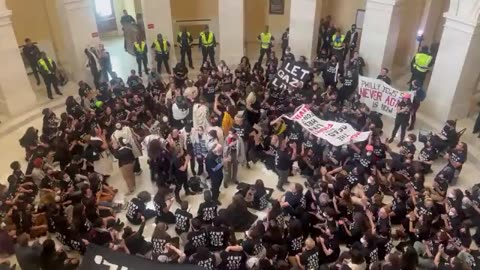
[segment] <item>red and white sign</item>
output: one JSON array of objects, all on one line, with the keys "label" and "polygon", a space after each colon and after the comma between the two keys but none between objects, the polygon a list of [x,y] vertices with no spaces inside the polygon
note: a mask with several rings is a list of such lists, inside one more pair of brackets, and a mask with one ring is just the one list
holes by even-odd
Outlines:
[{"label": "red and white sign", "polygon": [[330,121],[325,121],[319,118],[305,105],[300,105],[296,110],[292,116],[283,116],[298,123],[309,132],[314,135],[327,141],[334,146],[339,146],[352,143],[364,141],[368,139],[371,132],[358,132],[349,124]]},{"label": "red and white sign", "polygon": [[147,28],[150,29],[154,29],[154,24],[151,23],[147,25]]}]

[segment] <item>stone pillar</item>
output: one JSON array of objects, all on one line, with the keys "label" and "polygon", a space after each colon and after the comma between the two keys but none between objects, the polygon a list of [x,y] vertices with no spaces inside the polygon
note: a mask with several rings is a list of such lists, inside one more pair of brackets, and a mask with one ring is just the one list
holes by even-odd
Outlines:
[{"label": "stone pillar", "polygon": [[220,54],[220,59],[225,61],[230,67],[236,65],[245,54],[244,23],[244,0],[220,0],[218,9],[219,17],[219,32],[217,36],[219,44]]},{"label": "stone pillar", "polygon": [[391,69],[393,64],[394,55],[397,43],[400,25],[400,18],[399,9],[397,5],[398,0],[367,0],[360,47],[359,52],[366,62],[367,67],[366,74],[371,77],[375,77],[379,74],[382,67],[385,67]]},{"label": "stone pillar", "polygon": [[305,56],[308,63],[315,58],[316,54],[315,52],[318,41],[318,32],[321,13],[322,0],[291,0],[290,17],[290,32],[289,45],[297,60],[299,56]]},{"label": "stone pillar", "polygon": [[467,21],[459,17],[446,16],[446,20],[436,60],[433,69],[427,96],[420,109],[439,123],[449,119],[458,119],[466,117],[474,101],[473,96],[476,86],[478,74],[478,70],[480,70],[480,50],[477,49],[480,47],[480,29],[477,20]]},{"label": "stone pillar", "polygon": [[443,18],[443,14],[445,7],[445,0],[426,0],[425,5],[422,16],[422,19],[418,30],[422,30],[424,34],[424,39],[422,44],[429,46],[434,41],[434,37],[436,32],[437,26],[441,25]]},{"label": "stone pillar", "polygon": [[145,25],[146,37],[146,42],[149,48],[150,53],[149,60],[152,66],[156,66],[156,63],[154,57],[152,57],[154,52],[150,47],[153,42],[156,38],[158,34],[162,34],[163,38],[170,42],[171,46],[170,51],[170,56],[169,63],[171,68],[173,68],[172,63],[177,63],[174,44],[176,44],[176,35],[173,30],[171,11],[171,4],[170,0],[142,0],[143,20]]},{"label": "stone pillar", "polygon": [[12,12],[6,8],[5,0],[0,0],[0,57],[2,60],[4,66],[0,74],[0,112],[11,115],[17,115],[33,107],[36,101],[36,99],[23,62],[20,53],[17,40],[12,27],[11,18]]},{"label": "stone pillar", "polygon": [[75,80],[85,80],[93,84],[93,79],[91,73],[85,66],[87,59],[84,50],[92,46],[97,46],[100,42],[96,22],[94,8],[91,0],[63,0],[63,6],[61,6],[59,12],[63,13],[64,26],[64,36],[66,44],[66,48],[69,48],[70,55],[64,60],[69,61],[68,65],[73,75]]}]

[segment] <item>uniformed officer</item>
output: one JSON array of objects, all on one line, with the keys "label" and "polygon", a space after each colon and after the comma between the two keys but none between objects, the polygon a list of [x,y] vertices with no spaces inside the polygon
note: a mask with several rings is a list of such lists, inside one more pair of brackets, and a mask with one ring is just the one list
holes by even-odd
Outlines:
[{"label": "uniformed officer", "polygon": [[141,37],[142,36],[138,35],[137,39],[134,43],[134,47],[136,58],[136,59],[138,66],[138,70],[139,76],[142,76],[142,63],[146,74],[148,75],[149,71],[147,66],[148,60],[148,49],[145,42]]},{"label": "uniformed officer", "polygon": [[58,81],[56,76],[56,72],[57,68],[56,63],[51,58],[47,56],[45,52],[41,52],[39,60],[37,62],[38,67],[39,71],[42,75],[45,84],[47,89],[47,94],[49,99],[53,99],[51,88],[53,86],[57,95],[62,95],[58,87]]},{"label": "uniformed officer", "polygon": [[414,80],[418,82],[416,83],[421,87],[423,84],[425,80],[426,75],[430,68],[433,64],[433,60],[432,62],[433,57],[429,54],[429,50],[427,46],[423,46],[420,50],[415,56],[412,60],[411,64],[412,78],[411,76],[410,82]]},{"label": "uniformed officer", "polygon": [[166,70],[168,74],[171,74],[171,72],[168,61],[169,59],[169,50],[171,46],[169,42],[165,39],[163,38],[162,34],[158,34],[156,39],[151,46],[151,48],[155,50],[155,58],[157,62],[157,70],[160,74],[161,72],[162,61],[164,63]]},{"label": "uniformed officer", "polygon": [[181,31],[178,33],[177,38],[177,42],[180,48],[181,56],[181,63],[185,66],[186,66],[185,59],[185,54],[188,56],[189,66],[192,69],[194,69],[192,61],[191,46],[193,39],[190,32],[187,31],[186,27],[182,27]]},{"label": "uniformed officer", "polygon": [[209,57],[211,62],[212,66],[216,67],[215,60],[215,53],[216,41],[215,36],[213,33],[209,31],[209,29],[208,25],[206,25],[204,31],[200,33],[199,40],[199,47],[201,48],[202,52],[203,59],[202,61],[202,65],[207,61],[207,57]]},{"label": "uniformed officer", "polygon": [[286,29],[282,36],[282,54],[281,59],[283,62],[284,58],[286,49],[289,47],[289,28],[286,28]]},{"label": "uniformed officer", "polygon": [[40,54],[40,50],[34,43],[30,42],[32,41],[28,38],[25,39],[25,44],[23,47],[23,54],[28,61],[36,80],[37,85],[40,85],[40,78],[38,74],[38,67],[37,62],[39,58]]},{"label": "uniformed officer", "polygon": [[340,29],[337,29],[335,34],[332,37],[332,42],[331,40],[332,45],[333,53],[337,58],[337,60],[341,63],[342,63],[344,58],[345,40],[345,35],[341,34]]},{"label": "uniformed officer", "polygon": [[345,43],[344,58],[345,60],[349,52],[350,53],[349,57],[352,58],[357,47],[359,35],[356,24],[352,24],[351,28],[346,34],[345,39]]},{"label": "uniformed officer", "polygon": [[264,32],[260,33],[261,34],[257,36],[257,39],[260,43],[260,55],[258,61],[258,62],[261,66],[263,59],[264,55],[267,54],[267,58],[269,56],[271,51],[272,43],[274,41],[274,37],[272,35],[269,31],[269,26],[266,26]]}]

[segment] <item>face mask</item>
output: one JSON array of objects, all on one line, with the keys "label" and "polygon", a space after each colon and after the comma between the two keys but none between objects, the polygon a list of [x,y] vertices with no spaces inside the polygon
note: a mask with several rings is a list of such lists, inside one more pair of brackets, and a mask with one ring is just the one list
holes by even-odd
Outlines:
[{"label": "face mask", "polygon": [[371,156],[372,154],[372,152],[368,152],[367,151],[366,156]]},{"label": "face mask", "polygon": [[375,183],[374,179],[370,178],[368,180],[368,184],[372,184],[371,185],[375,184]]},{"label": "face mask", "polygon": [[362,240],[360,240],[363,245],[367,245],[367,241],[363,238],[360,239]]}]

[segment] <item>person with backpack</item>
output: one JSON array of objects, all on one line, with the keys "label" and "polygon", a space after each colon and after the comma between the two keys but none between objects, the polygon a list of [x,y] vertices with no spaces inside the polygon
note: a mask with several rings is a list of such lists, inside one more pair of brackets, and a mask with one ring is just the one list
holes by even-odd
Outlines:
[{"label": "person with backpack", "polygon": [[409,131],[413,130],[416,120],[416,112],[417,112],[419,108],[421,103],[425,100],[426,96],[426,92],[425,91],[417,80],[413,80],[411,83],[411,87],[410,91],[415,91],[415,92],[412,104],[412,108],[410,113],[410,117],[411,121],[410,120],[410,125],[408,128]]}]

